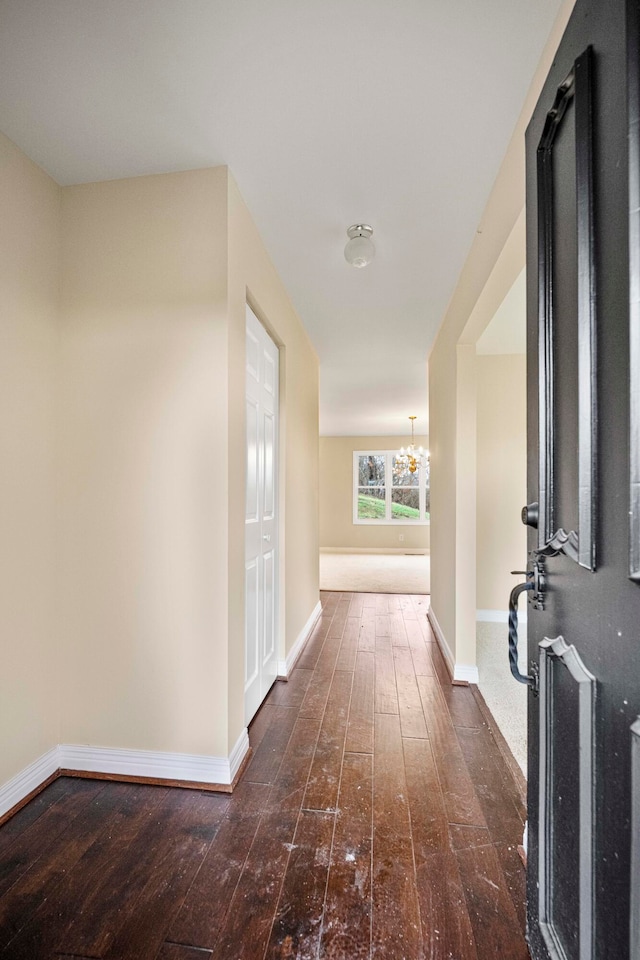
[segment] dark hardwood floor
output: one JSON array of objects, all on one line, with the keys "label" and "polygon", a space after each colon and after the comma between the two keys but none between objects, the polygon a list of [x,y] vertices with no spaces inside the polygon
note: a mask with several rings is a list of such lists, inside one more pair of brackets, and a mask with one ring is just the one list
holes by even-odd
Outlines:
[{"label": "dark hardwood floor", "polygon": [[516,850],[522,836],[524,812],[515,783],[469,688],[452,686],[426,619],[427,597],[328,593],[323,595],[323,613],[288,683],[277,682],[251,726],[252,759],[232,796],[168,788],[65,778],[57,780],[0,828],[0,957],[4,960],[43,960],[47,958],[126,960],[307,960],[311,958],[411,960],[520,960],[529,957],[524,938],[524,872]]}]

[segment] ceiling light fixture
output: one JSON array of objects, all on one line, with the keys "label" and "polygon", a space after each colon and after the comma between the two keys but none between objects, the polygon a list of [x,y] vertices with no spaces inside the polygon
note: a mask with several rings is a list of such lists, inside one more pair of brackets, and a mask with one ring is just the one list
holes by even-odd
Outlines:
[{"label": "ceiling light fixture", "polygon": [[360,268],[364,267],[370,263],[375,255],[375,247],[371,239],[373,231],[371,226],[364,224],[355,224],[348,228],[347,233],[350,238],[346,244],[344,252],[345,258],[353,267]]},{"label": "ceiling light fixture", "polygon": [[409,469],[410,473],[415,473],[419,466],[426,466],[429,459],[429,451],[420,446],[416,450],[414,438],[414,421],[418,418],[414,415],[409,417],[411,424],[411,441],[407,448],[401,447],[399,453],[396,457],[396,462]]}]

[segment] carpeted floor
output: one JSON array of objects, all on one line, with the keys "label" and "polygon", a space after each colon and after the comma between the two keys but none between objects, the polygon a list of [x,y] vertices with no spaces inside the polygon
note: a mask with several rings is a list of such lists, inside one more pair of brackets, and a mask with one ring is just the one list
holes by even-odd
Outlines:
[{"label": "carpeted floor", "polygon": [[[508,627],[506,623],[477,622],[477,660],[479,675],[479,688],[495,720],[526,777],[527,771],[527,688],[515,680],[511,675],[508,662]],[[520,651],[520,671],[527,673],[526,643]]]},{"label": "carpeted floor", "polygon": [[320,589],[331,591],[409,594],[413,595],[430,593],[430,557],[426,555],[392,554],[362,554],[330,553],[320,552]]}]

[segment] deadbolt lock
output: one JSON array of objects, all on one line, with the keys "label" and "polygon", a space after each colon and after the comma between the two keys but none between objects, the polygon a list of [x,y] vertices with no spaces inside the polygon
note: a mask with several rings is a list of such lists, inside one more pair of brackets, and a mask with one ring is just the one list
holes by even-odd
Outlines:
[{"label": "deadbolt lock", "polygon": [[531,527],[537,530],[539,517],[539,505],[537,501],[523,507],[521,513],[521,519],[523,524]]}]

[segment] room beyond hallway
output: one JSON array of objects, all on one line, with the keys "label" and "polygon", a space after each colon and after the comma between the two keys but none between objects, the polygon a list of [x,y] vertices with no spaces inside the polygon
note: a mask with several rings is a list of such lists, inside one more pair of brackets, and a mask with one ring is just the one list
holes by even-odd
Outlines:
[{"label": "room beyond hallway", "polygon": [[470,687],[452,687],[426,618],[427,597],[324,593],[322,614],[288,682],[276,682],[251,727],[252,758],[232,796],[152,786],[60,778],[0,828],[0,957],[4,960],[39,960],[68,957],[114,960],[253,960],[300,958],[412,960],[526,960],[528,953],[524,938],[524,871],[516,849],[522,837],[524,810],[516,787]]},{"label": "room beyond hallway", "polygon": [[430,591],[430,557],[428,553],[341,552],[320,550],[320,587],[322,591],[335,592],[354,592],[421,595],[428,595]]}]

